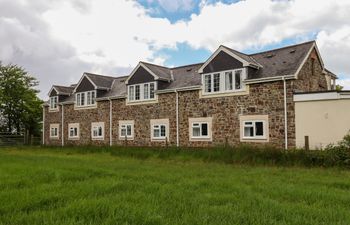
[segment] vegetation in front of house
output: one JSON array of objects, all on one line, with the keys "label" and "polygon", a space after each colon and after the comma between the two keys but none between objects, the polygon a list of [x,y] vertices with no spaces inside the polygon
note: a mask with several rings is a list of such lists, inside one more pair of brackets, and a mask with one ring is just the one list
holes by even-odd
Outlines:
[{"label": "vegetation in front of house", "polygon": [[[39,91],[35,89],[38,85],[38,81],[31,75],[21,67],[13,64],[3,65],[0,61],[0,138],[3,133],[7,134],[16,134],[18,135],[24,132],[26,133],[28,137],[35,136],[40,136],[41,132],[42,110],[41,104],[44,103],[37,96]],[[0,139],[0,146],[2,139]]]},{"label": "vegetation in front of house", "polygon": [[[96,153],[98,149],[68,148],[63,149],[47,148],[0,149],[0,225],[33,225],[37,224],[54,225],[88,224],[92,225],[133,224],[153,225],[158,224],[189,224],[193,225],[212,224],[252,224],[256,225],[269,224],[311,224],[319,225],[340,224],[350,224],[350,172],[346,170],[314,168],[232,165],[220,163],[206,163],[201,160],[210,151],[184,151],[174,153],[165,149],[156,157],[156,150],[139,149],[133,157],[141,158],[142,150],[154,156],[144,156],[143,160],[131,158],[131,150],[114,149],[112,158],[109,148],[102,148],[102,152]],[[220,153],[212,151],[211,159]]]}]

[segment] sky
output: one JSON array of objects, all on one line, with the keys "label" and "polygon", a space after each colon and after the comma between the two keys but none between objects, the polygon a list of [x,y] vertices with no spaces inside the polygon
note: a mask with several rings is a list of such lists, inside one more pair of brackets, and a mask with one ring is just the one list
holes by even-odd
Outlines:
[{"label": "sky", "polygon": [[39,80],[40,97],[47,100],[47,94],[53,84],[66,85],[77,83],[84,72],[88,72],[116,76],[128,75],[140,60],[171,67],[194,63],[203,62],[222,44],[245,53],[252,53],[315,39],[322,56],[325,66],[339,76],[338,83],[350,90],[350,0],[244,0],[125,0],[0,0],[0,60],[4,64],[13,63],[21,66]]}]

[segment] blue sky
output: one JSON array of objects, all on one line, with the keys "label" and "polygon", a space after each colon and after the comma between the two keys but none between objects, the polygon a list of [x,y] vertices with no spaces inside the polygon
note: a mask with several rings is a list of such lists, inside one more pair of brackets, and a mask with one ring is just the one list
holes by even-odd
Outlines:
[{"label": "blue sky", "polygon": [[248,54],[316,39],[317,44],[327,68],[339,75],[338,82],[350,89],[350,65],[349,61],[350,49],[350,0],[247,0],[241,1],[233,0],[86,0],[35,1],[31,0],[0,0],[0,60],[4,63],[14,63],[22,66],[40,81],[40,96],[45,99],[52,84],[69,85],[78,81],[84,72],[118,76],[129,74],[141,60],[167,66],[178,66],[205,61],[221,44]]}]

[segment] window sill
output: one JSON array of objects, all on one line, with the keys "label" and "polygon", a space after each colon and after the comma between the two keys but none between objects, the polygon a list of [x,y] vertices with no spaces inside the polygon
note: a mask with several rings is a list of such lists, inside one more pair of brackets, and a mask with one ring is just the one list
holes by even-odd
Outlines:
[{"label": "window sill", "polygon": [[199,98],[211,98],[218,97],[233,96],[248,95],[249,93],[249,86],[247,85],[243,90],[227,92],[218,92],[208,93],[204,93],[203,90],[200,90]]},{"label": "window sill", "polygon": [[138,105],[147,104],[151,104],[158,103],[158,99],[152,99],[150,100],[143,100],[131,101],[127,100],[126,103],[126,105]]},{"label": "window sill", "polygon": [[59,112],[59,111],[58,107],[57,109],[49,109],[48,112]]},{"label": "window sill", "polygon": [[207,142],[211,142],[212,141],[212,137],[190,137],[190,141],[193,142],[203,141]]},{"label": "window sill", "polygon": [[[134,137],[127,137],[126,141],[127,139],[129,141],[130,140],[134,140]],[[125,137],[119,137],[119,140],[123,141],[124,140],[125,142]]]},{"label": "window sill", "polygon": [[95,140],[99,141],[103,141],[104,139],[104,137],[92,137],[91,140],[94,140],[95,142]]},{"label": "window sill", "polygon": [[152,137],[151,140],[152,141],[158,142],[156,141],[161,142],[168,140],[169,142],[169,138],[168,137],[162,138],[156,138]]},{"label": "window sill", "polygon": [[74,110],[80,110],[89,109],[93,109],[97,108],[97,104],[89,106],[80,106],[74,105]]},{"label": "window sill", "polygon": [[255,138],[257,137],[250,138],[244,137],[243,139],[242,137],[240,141],[243,142],[269,142],[269,141],[266,137],[262,138]]},{"label": "window sill", "polygon": [[79,140],[81,138],[77,137],[68,137],[68,140]]},{"label": "window sill", "polygon": [[51,140],[58,140],[60,138],[58,137],[50,137]]}]

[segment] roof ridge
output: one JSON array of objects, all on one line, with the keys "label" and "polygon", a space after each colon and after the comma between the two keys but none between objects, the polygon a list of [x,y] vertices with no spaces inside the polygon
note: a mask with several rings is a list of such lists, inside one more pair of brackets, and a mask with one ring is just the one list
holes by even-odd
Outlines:
[{"label": "roof ridge", "polygon": [[140,60],[141,63],[150,65],[159,67],[167,69],[171,69],[171,68],[159,65],[152,63],[141,61]]},{"label": "roof ridge", "polygon": [[85,75],[91,75],[105,77],[114,79],[115,77],[107,75],[97,74],[88,72],[84,72]]},{"label": "roof ridge", "polygon": [[246,56],[254,57],[253,56],[255,55],[262,54],[270,52],[284,49],[289,48],[290,48],[302,45],[313,43],[315,43],[315,40],[311,40],[313,41],[309,41],[301,43],[290,45],[282,47],[277,48],[264,51],[260,52],[253,53]]},{"label": "roof ridge", "polygon": [[234,49],[226,46],[224,45],[220,45],[219,48],[222,47],[226,48],[230,50],[234,51],[247,56],[249,57],[249,55],[245,53]]},{"label": "roof ridge", "polygon": [[170,68],[171,70],[176,69],[187,67],[192,66],[203,64],[205,63],[203,62],[199,62],[201,63],[196,63],[185,65],[174,67]]},{"label": "roof ridge", "polygon": [[60,87],[69,88],[73,88],[71,86],[67,86],[59,85],[53,85],[53,87]]}]

